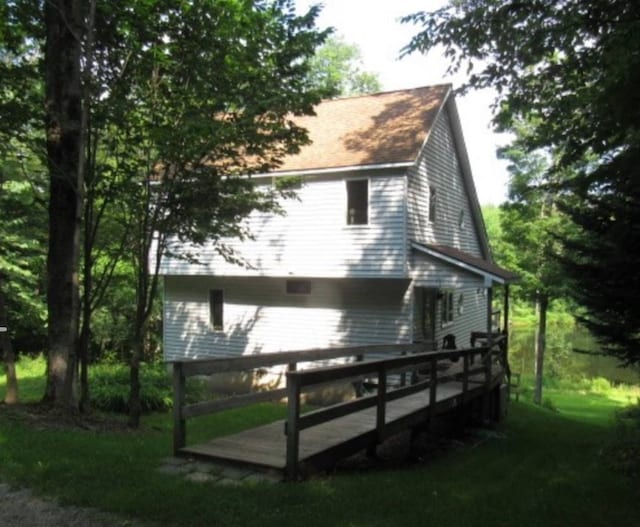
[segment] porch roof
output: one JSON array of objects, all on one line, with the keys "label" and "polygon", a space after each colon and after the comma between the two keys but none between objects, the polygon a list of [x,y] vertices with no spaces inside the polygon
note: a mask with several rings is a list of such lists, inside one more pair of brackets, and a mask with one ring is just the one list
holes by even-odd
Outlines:
[{"label": "porch roof", "polygon": [[443,245],[423,244],[412,240],[411,245],[413,249],[449,264],[481,276],[487,281],[496,282],[500,284],[506,284],[518,281],[518,275],[508,270],[501,267],[490,261],[474,256],[455,248]]}]

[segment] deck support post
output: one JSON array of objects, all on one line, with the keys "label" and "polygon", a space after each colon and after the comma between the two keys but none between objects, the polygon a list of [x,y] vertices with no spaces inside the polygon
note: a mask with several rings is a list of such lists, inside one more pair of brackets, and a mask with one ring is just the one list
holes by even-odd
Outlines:
[{"label": "deck support post", "polygon": [[182,363],[177,362],[173,364],[173,414],[174,418],[173,449],[174,456],[178,454],[180,449],[186,446],[186,421],[182,414],[182,410],[185,403],[185,377]]},{"label": "deck support post", "polygon": [[287,375],[287,408],[288,406],[286,429],[286,474],[288,479],[294,481],[298,478],[299,443],[300,391],[300,386],[298,380],[291,375]]},{"label": "deck support post", "polygon": [[376,423],[377,439],[380,443],[384,438],[384,431],[386,419],[386,398],[387,382],[386,369],[382,363],[378,371],[378,378],[377,401]]},{"label": "deck support post", "polygon": [[430,370],[429,393],[429,427],[433,428],[435,423],[437,400],[437,386],[438,382],[437,377],[437,361],[432,359],[430,362]]},{"label": "deck support post", "polygon": [[470,355],[466,353],[463,357],[463,376],[462,381],[463,401],[466,402],[468,387],[469,377]]}]

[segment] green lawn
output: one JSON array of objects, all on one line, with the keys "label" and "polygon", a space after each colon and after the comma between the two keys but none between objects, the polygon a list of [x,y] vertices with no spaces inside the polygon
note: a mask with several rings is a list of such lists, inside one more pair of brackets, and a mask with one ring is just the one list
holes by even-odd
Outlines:
[{"label": "green lawn", "polygon": [[[521,402],[510,405],[508,419],[480,445],[452,448],[410,469],[351,472],[316,479],[302,483],[246,484],[239,487],[216,486],[212,483],[194,483],[155,471],[161,459],[171,454],[171,422],[168,415],[155,414],[144,419],[144,431],[99,433],[83,430],[52,430],[30,424],[8,412],[0,412],[0,479],[17,486],[28,486],[41,495],[55,497],[64,503],[88,506],[169,525],[246,526],[411,526],[415,525],[480,526],[587,526],[640,525],[640,496],[638,480],[630,480],[612,470],[604,453],[614,434],[613,411],[627,402],[630,396],[613,393],[570,392],[566,388],[546,390],[556,411]],[[191,441],[281,417],[285,410],[277,405],[263,405],[194,422],[189,428]],[[35,373],[32,379],[23,373],[23,383],[39,395]]]}]

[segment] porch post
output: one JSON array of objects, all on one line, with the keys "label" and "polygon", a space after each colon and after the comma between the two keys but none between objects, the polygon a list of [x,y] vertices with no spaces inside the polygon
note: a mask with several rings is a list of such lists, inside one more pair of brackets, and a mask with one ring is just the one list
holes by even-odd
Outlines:
[{"label": "porch post", "polygon": [[504,322],[503,335],[504,339],[502,347],[503,351],[503,359],[507,377],[509,385],[511,382],[511,373],[508,355],[509,347],[509,284],[505,282],[504,289]]},{"label": "porch post", "polygon": [[505,282],[504,287],[504,314],[503,321],[504,325],[503,332],[508,336],[509,328],[509,299],[510,301],[509,294],[509,284]]},{"label": "porch post", "polygon": [[492,328],[493,316],[493,282],[486,280],[485,285],[487,288],[487,342],[488,350],[484,358],[484,365],[485,387],[482,399],[483,412],[482,421],[490,421],[491,417],[491,394],[490,390],[491,382],[491,378],[493,338]]},{"label": "porch post", "polygon": [[489,347],[492,343],[492,325],[493,317],[492,315],[493,311],[492,307],[493,303],[493,290],[492,283],[484,284],[487,288],[487,323],[488,343]]}]

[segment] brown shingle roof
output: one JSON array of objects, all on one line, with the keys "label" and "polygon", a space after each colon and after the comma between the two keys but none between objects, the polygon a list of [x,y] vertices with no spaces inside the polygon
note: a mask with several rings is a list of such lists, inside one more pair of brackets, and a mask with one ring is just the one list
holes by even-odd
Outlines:
[{"label": "brown shingle roof", "polygon": [[302,147],[300,153],[286,158],[278,171],[294,171],[411,162],[417,158],[420,149],[427,137],[438,113],[451,90],[451,85],[446,84],[419,88],[325,101],[316,107],[316,115],[297,117],[294,122],[308,130],[311,144]]}]

